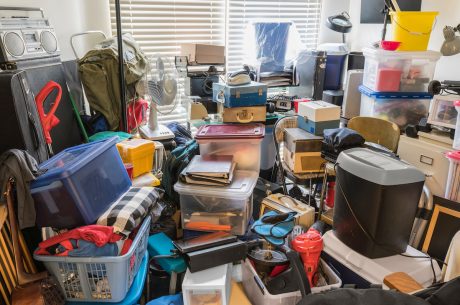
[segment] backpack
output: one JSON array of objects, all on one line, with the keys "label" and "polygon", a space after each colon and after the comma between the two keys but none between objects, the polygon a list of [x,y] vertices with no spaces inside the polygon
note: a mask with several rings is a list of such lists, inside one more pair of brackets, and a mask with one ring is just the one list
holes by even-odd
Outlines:
[{"label": "backpack", "polygon": [[[97,45],[78,61],[80,77],[91,109],[103,115],[107,120],[110,130],[116,130],[119,128],[121,115],[121,104],[120,89],[118,71],[118,58],[117,39],[114,37],[103,41]],[[139,46],[134,40],[130,34],[123,34],[124,69],[127,90],[126,91],[127,95],[125,100],[129,101],[142,94],[138,91],[138,86],[136,86],[142,79],[149,67],[147,56],[143,53]]]}]

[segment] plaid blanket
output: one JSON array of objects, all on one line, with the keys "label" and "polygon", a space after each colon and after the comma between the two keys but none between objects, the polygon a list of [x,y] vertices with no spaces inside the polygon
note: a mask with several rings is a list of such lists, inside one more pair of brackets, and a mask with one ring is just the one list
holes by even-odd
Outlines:
[{"label": "plaid blanket", "polygon": [[97,222],[98,225],[110,226],[114,226],[114,232],[128,236],[137,226],[141,224],[143,220],[157,203],[159,196],[159,194],[155,188],[151,187],[132,187],[124,194],[99,218]]}]

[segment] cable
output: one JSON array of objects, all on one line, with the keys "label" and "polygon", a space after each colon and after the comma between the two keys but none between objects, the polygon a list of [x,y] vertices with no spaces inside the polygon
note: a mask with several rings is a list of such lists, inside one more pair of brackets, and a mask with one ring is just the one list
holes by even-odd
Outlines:
[{"label": "cable", "polygon": [[[354,211],[343,189],[338,175],[336,174],[336,184],[339,188],[341,193],[345,200],[347,206],[350,212],[358,225],[362,231],[371,242],[380,247],[392,252],[398,252],[400,251],[392,248],[392,247],[376,242],[374,238],[370,234],[364,227],[359,220]],[[413,256],[402,253],[397,254],[404,257],[413,258],[421,258],[430,259],[431,267],[433,275],[433,285],[437,283],[436,274],[434,267],[433,260],[439,261],[437,259],[433,258],[428,254],[425,256]],[[336,162],[334,165],[334,169],[337,173],[336,167],[340,164]]]}]

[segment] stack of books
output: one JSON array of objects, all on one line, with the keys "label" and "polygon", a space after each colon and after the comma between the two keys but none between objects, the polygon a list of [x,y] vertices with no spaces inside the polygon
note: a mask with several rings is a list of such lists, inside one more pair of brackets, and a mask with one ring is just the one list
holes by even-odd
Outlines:
[{"label": "stack of books", "polygon": [[185,183],[202,185],[221,186],[225,186],[231,184],[236,163],[233,160],[233,156],[207,156],[195,155],[187,167],[181,172],[180,179]]}]

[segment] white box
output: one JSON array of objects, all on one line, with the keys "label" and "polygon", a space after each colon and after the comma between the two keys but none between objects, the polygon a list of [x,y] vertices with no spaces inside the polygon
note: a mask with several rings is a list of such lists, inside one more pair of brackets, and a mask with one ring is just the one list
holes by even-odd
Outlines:
[{"label": "white box", "polygon": [[315,122],[332,121],[340,120],[340,116],[341,110],[340,106],[335,105],[322,101],[313,101],[306,103],[299,103],[298,110],[299,115],[307,118],[310,120]]},{"label": "white box", "polygon": [[[407,92],[427,92],[429,83],[433,78],[437,61],[441,58],[441,53],[433,51],[415,52],[400,52],[388,51],[372,48],[365,48],[363,51],[365,58],[365,66],[363,78],[363,85],[375,91],[379,91],[379,74],[386,69],[399,70],[401,74],[400,86],[398,91]],[[386,80],[382,77],[382,81]]]},{"label": "white box", "polygon": [[[440,280],[441,271],[436,261],[430,262],[429,258],[416,258],[397,255],[375,259],[368,258],[356,252],[340,241],[336,236],[332,230],[326,233],[323,237],[323,242],[324,246],[323,250],[325,260],[335,268],[343,277],[345,273],[353,273],[353,278],[359,277],[365,281],[371,284],[383,285],[384,278],[388,275],[397,272],[405,272],[424,287],[429,287],[433,282],[433,274],[432,265],[436,276],[436,281]],[[409,246],[404,255],[428,257],[427,255]],[[328,256],[336,261],[330,262]],[[352,284],[345,281],[344,284]],[[343,267],[347,270],[342,272]]]},{"label": "white box", "polygon": [[[293,292],[276,295],[270,294],[248,259],[242,262],[243,282],[243,287],[248,298],[253,305],[295,305],[302,299],[300,291]],[[342,287],[342,282],[338,275],[321,259],[321,266],[329,282],[328,285],[320,287],[312,287],[310,291],[314,294]]]},{"label": "white box", "polygon": [[[179,192],[181,210],[182,228],[197,231],[226,231],[236,235],[245,235],[249,221],[252,214],[253,196],[253,191],[258,179],[258,172],[250,171],[235,171],[232,183],[228,186],[213,186],[188,184],[181,182],[177,182],[174,186],[175,191]],[[207,224],[208,228],[203,227]]]},{"label": "white box", "polygon": [[231,292],[232,264],[226,264],[198,272],[192,273],[187,269],[182,285],[182,288],[184,305],[190,305],[213,304],[228,305]]}]

